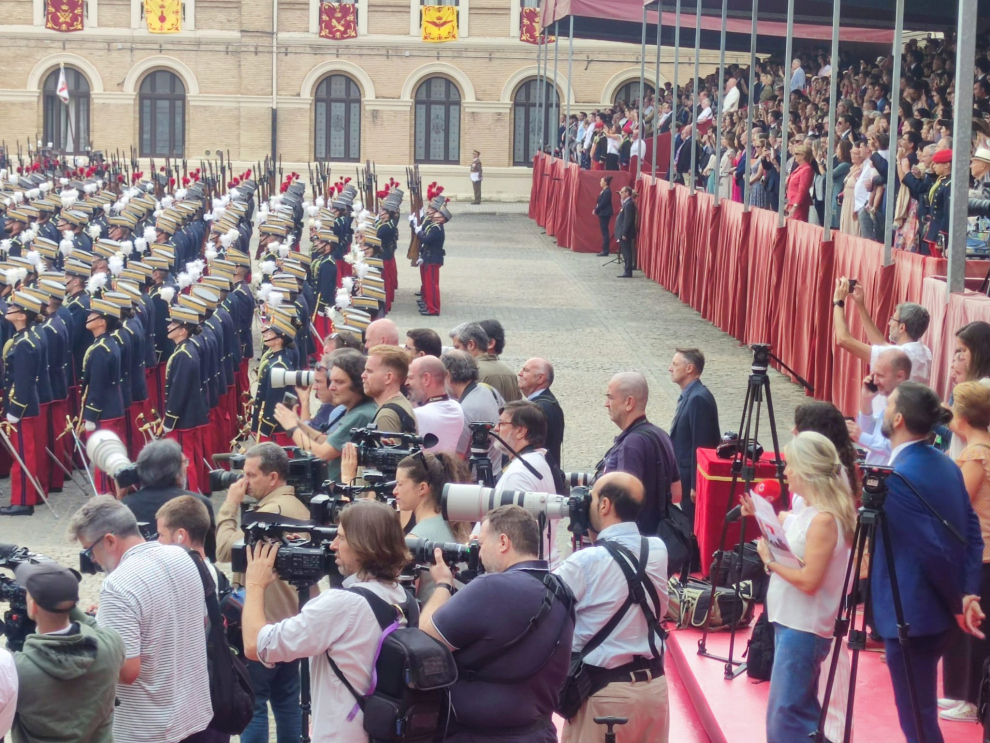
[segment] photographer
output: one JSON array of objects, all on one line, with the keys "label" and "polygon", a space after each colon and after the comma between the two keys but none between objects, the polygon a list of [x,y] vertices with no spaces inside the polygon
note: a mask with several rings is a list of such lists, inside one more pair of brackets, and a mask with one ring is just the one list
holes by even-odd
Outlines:
[{"label": "photographer", "polygon": [[365,428],[375,416],[377,408],[374,402],[365,394],[362,379],[366,364],[366,357],[352,349],[342,349],[332,353],[329,358],[329,369],[326,373],[329,383],[327,388],[333,405],[343,406],[344,412],[334,423],[326,435],[301,422],[296,413],[280,403],[275,407],[275,417],[297,447],[328,461],[328,479],[340,482],[341,463],[340,458],[344,445],[350,441],[352,428]]},{"label": "photographer", "polygon": [[[278,545],[260,543],[248,549],[248,567],[246,575],[246,595],[242,618],[245,655],[255,663],[268,667],[283,664],[295,665],[300,658],[309,658],[313,701],[312,731],[314,743],[367,740],[362,711],[349,720],[348,715],[355,706],[355,699],[328,664],[331,657],[348,682],[361,693],[367,693],[370,686],[375,654],[381,638],[382,630],[367,599],[351,591],[333,590],[323,593],[309,601],[298,615],[276,623],[268,621],[265,605],[269,588],[279,582],[273,569]],[[337,537],[330,546],[342,574],[347,576],[346,585],[367,590],[390,604],[405,605],[409,596],[396,581],[410,559],[397,515],[390,507],[374,501],[358,501],[345,507],[341,513]]]},{"label": "photographer", "polygon": [[379,431],[397,432],[413,434],[417,433],[417,422],[411,405],[401,392],[407,378],[409,367],[409,360],[405,351],[396,345],[376,345],[369,349],[364,371],[361,376],[364,392],[369,397],[379,406],[373,420]]},{"label": "photographer", "polygon": [[[926,741],[941,741],[938,721],[937,692],[937,666],[953,636],[954,624],[980,639],[984,636],[979,627],[984,617],[979,602],[983,547],[980,522],[972,507],[961,471],[950,459],[928,444],[928,436],[945,413],[935,392],[921,384],[909,381],[898,386],[888,398],[883,420],[883,433],[891,441],[893,474],[887,481],[888,490],[883,506],[886,515],[900,596],[903,602],[904,621],[910,628],[908,649]],[[884,641],[901,728],[910,743],[918,740],[907,682],[905,651],[898,639],[898,628],[891,588],[891,570],[880,533],[871,576],[875,628]],[[962,545],[940,521],[945,519],[966,541]],[[924,501],[936,509],[938,518],[924,505]]]},{"label": "photographer", "polygon": [[168,438],[150,442],[139,453],[136,463],[142,489],[122,497],[121,502],[131,510],[138,522],[154,524],[159,511],[168,501],[181,496],[194,496],[208,510],[209,528],[205,538],[205,557],[216,560],[216,528],[212,503],[206,496],[185,489],[189,464],[177,442]]},{"label": "photographer", "polygon": [[22,650],[14,654],[19,692],[12,736],[15,743],[43,743],[55,740],[67,743],[111,740],[117,680],[124,662],[124,644],[119,634],[111,629],[98,627],[95,621],[77,608],[79,597],[79,579],[74,572],[53,562],[24,562],[15,569],[15,579],[25,591],[28,617],[36,623],[36,631],[27,637]]},{"label": "photographer", "polygon": [[[304,520],[310,519],[308,509],[294,494],[294,489],[286,484],[289,471],[288,457],[282,448],[270,441],[255,446],[248,450],[244,464],[244,475],[228,489],[225,501],[219,510],[217,529],[217,559],[222,562],[230,562],[233,543],[239,539],[238,517],[241,504],[249,493],[258,502],[252,512],[269,513]],[[299,663],[294,661],[266,666],[252,659],[247,664],[255,694],[255,716],[240,738],[245,743],[268,743],[268,704],[270,700],[280,743],[298,740],[301,733]],[[297,591],[284,581],[271,581],[266,584],[263,606],[266,622],[276,623],[297,615],[299,610]],[[233,583],[246,586],[245,576],[234,573]]]},{"label": "photographer", "polygon": [[[499,392],[492,387],[479,382],[479,374],[477,362],[468,352],[449,348],[440,358],[447,372],[446,386],[451,396],[460,403],[465,419],[465,424],[459,448],[470,452],[471,431],[470,424],[478,422],[488,423],[494,426],[498,421],[500,411],[505,403]],[[491,464],[493,476],[497,478],[501,472],[501,453],[494,438],[488,437],[488,454]]]},{"label": "photographer", "polygon": [[[453,743],[511,740],[517,743],[556,743],[557,737],[551,717],[568,670],[572,637],[574,630],[573,596],[547,569],[547,563],[537,558],[540,536],[537,520],[524,509],[510,504],[491,511],[480,526],[480,557],[487,571],[452,596],[453,576],[437,552],[437,562],[430,571],[437,587],[421,613],[420,628],[452,649],[460,677],[450,691],[453,715],[447,740]],[[550,611],[539,611],[548,604]]]},{"label": "photographer", "polygon": [[124,639],[125,659],[119,674],[116,695],[119,702],[113,717],[113,739],[135,743],[206,743],[214,738],[207,727],[213,717],[209,685],[205,624],[207,615],[203,583],[195,563],[183,550],[143,540],[132,512],[109,495],[91,498],[73,515],[68,528],[69,539],[79,541],[86,555],[109,573],[101,585],[97,626],[114,630]]},{"label": "photographer", "polygon": [[[571,652],[581,655],[590,675],[591,691],[578,712],[566,722],[561,740],[565,743],[594,740],[601,736],[600,727],[593,721],[596,716],[618,714],[628,718],[627,724],[615,728],[619,743],[645,740],[667,743],[669,730],[667,685],[663,662],[663,640],[665,635],[657,622],[664,617],[667,607],[667,550],[659,538],[642,536],[636,522],[645,500],[644,484],[628,473],[614,472],[599,477],[592,490],[590,524],[596,535],[596,546],[573,553],[555,572],[576,596],[576,621]],[[640,605],[624,604],[632,589],[616,558],[602,545],[605,541],[630,553],[624,557],[635,571],[645,545],[649,548],[645,568],[646,592],[650,615],[649,620]],[[603,630],[621,606],[629,606],[610,633],[603,635]]]}]

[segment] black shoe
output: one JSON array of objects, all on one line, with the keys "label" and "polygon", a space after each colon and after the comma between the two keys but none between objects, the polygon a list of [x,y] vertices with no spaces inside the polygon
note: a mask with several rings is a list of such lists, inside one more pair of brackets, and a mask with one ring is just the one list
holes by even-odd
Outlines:
[{"label": "black shoe", "polygon": [[420,297],[421,295],[422,297],[422,292],[415,292],[414,296]]},{"label": "black shoe", "polygon": [[623,273],[625,274],[618,275],[617,278],[633,278],[633,275],[630,273]]},{"label": "black shoe", "polygon": [[438,316],[440,312],[431,312],[429,311],[425,308],[421,309],[420,308],[419,314],[426,316]]},{"label": "black shoe", "polygon": [[34,506],[13,505],[0,508],[0,515],[5,516],[29,516],[34,514]]},{"label": "black shoe", "polygon": [[610,254],[606,252],[602,252],[597,254],[595,254],[599,257],[608,257],[611,255]]},{"label": "black shoe", "polygon": [[63,492],[63,488],[59,487],[58,488],[52,487],[51,486],[48,490],[48,494],[54,494],[61,493]]}]

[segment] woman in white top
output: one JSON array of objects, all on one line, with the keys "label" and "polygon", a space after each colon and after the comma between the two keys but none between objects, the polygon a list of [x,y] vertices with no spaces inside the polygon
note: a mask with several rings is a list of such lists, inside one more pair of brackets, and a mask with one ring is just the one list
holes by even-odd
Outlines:
[{"label": "woman in white top", "polygon": [[607,171],[616,171],[620,170],[619,163],[620,149],[622,144],[623,136],[620,125],[616,124],[611,127],[607,135],[606,168]]},{"label": "woman in white top", "polygon": [[[817,697],[820,667],[830,650],[834,622],[845,588],[845,574],[856,517],[847,477],[834,445],[823,435],[811,431],[801,433],[785,448],[786,474],[792,491],[800,494],[807,505],[800,513],[790,519],[782,512],[781,523],[787,522],[785,533],[790,550],[800,563],[798,567],[791,567],[776,560],[765,540],[760,540],[758,550],[771,577],[765,604],[775,631],[775,653],[767,710],[767,743],[789,743],[807,739],[817,729],[821,708]],[[753,513],[752,501],[745,497],[743,514]]]}]

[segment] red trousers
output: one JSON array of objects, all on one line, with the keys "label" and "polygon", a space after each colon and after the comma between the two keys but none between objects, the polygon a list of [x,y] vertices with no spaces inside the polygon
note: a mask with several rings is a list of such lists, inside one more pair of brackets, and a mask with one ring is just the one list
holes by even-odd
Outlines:
[{"label": "red trousers", "polygon": [[[51,403],[51,412],[48,430],[48,447],[63,465],[70,471],[73,467],[71,454],[73,442],[70,433],[61,434],[65,431],[66,417],[69,413],[70,403],[68,399],[56,400]],[[49,491],[62,489],[64,485],[65,475],[64,471],[45,454],[47,464],[51,467],[50,484]]]},{"label": "red trousers", "polygon": [[[120,417],[115,419],[97,421],[97,430],[109,430],[118,436],[122,442],[127,443],[127,429],[125,417]],[[97,468],[93,462],[91,462],[92,472],[95,482],[97,490],[100,494],[116,494],[115,484],[112,478],[107,474]],[[86,434],[86,440],[93,434]]]},{"label": "red trousers", "polygon": [[125,414],[126,418],[127,436],[125,440],[128,450],[128,455],[132,461],[136,461],[137,457],[145,443],[145,436],[139,429],[141,425],[147,424],[150,420],[150,412],[152,405],[150,398],[142,401],[133,402]]},{"label": "red trousers", "polygon": [[440,310],[440,298],[439,275],[441,266],[436,264],[424,264],[423,268],[425,269],[424,275],[423,298],[427,311],[432,314],[439,314]]},{"label": "red trousers", "polygon": [[397,276],[397,267],[396,260],[394,258],[383,260],[383,277],[386,296],[385,305],[386,314],[390,311],[395,295],[395,291],[398,287]]},{"label": "red trousers", "polygon": [[250,392],[250,381],[248,373],[249,359],[243,358],[235,374],[235,385],[237,413],[239,415],[243,414],[242,403],[242,397],[244,392]]},{"label": "red trousers", "polygon": [[164,396],[164,391],[160,384],[160,376],[159,367],[163,367],[163,365],[145,369],[145,377],[148,394],[148,411],[144,414],[148,417],[152,408],[159,414],[163,411],[165,405]]},{"label": "red trousers", "polygon": [[[203,467],[203,449],[201,432],[203,427],[192,429],[175,429],[166,433],[166,438],[176,441],[182,449],[183,454],[188,461],[187,472],[187,489],[194,492],[202,492],[202,486],[207,484],[208,480],[203,483],[201,474]],[[199,462],[199,467],[194,466]]]},{"label": "red trousers", "polygon": [[425,302],[425,291],[426,279],[427,267],[425,263],[424,264],[420,264],[419,269],[421,281],[420,292]]},{"label": "red trousers", "polygon": [[45,451],[48,444],[48,435],[51,422],[51,402],[39,404],[39,424],[34,427],[35,441],[34,451],[35,455],[35,462],[25,460],[34,473],[46,495],[49,491],[50,485],[51,469],[56,467]]},{"label": "red trousers", "polygon": [[287,447],[295,446],[294,444],[289,436],[283,430],[278,430],[270,437],[259,433],[257,437],[257,443],[273,442],[280,446]]},{"label": "red trousers", "polygon": [[340,260],[336,262],[336,285],[338,289],[342,286],[342,278],[352,275],[352,268],[350,263],[348,263],[344,260]]},{"label": "red trousers", "polygon": [[[38,439],[38,429],[44,430],[44,420],[40,415],[28,418],[22,418],[14,427],[13,434],[9,438],[19,458],[32,470],[32,474],[37,475],[36,469],[37,461],[36,443]],[[27,473],[16,458],[12,458],[12,462],[10,470],[11,492],[11,505],[35,506],[39,504],[39,496]]]}]

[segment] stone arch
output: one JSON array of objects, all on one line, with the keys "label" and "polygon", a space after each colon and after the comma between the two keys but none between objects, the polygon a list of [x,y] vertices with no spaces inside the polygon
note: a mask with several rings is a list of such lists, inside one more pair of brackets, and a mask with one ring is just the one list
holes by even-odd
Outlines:
[{"label": "stone arch", "polygon": [[[500,101],[504,103],[512,103],[515,92],[522,83],[538,77],[539,70],[535,64],[531,66],[522,68],[513,73],[507,80],[501,92]],[[561,106],[565,105],[568,98],[568,90],[570,90],[570,100],[572,104],[576,102],[574,91],[565,75],[558,71],[554,81],[560,93]]]},{"label": "stone arch", "polygon": [[27,91],[40,91],[48,74],[60,65],[64,65],[76,68],[87,78],[91,93],[104,93],[103,81],[96,67],[86,59],[78,55],[64,52],[51,55],[38,62],[29,73],[27,84]]},{"label": "stone arch", "polygon": [[[606,106],[611,106],[615,95],[622,86],[630,82],[634,82],[638,83],[640,74],[640,67],[630,67],[615,74],[604,86],[601,103]],[[655,68],[646,67],[644,81],[647,85],[654,86],[656,81],[656,75]],[[661,73],[659,78],[661,87],[668,81]]]},{"label": "stone arch", "polygon": [[177,75],[182,81],[185,87],[187,97],[199,95],[200,91],[195,74],[187,65],[176,58],[165,55],[155,55],[138,61],[128,72],[123,83],[123,92],[136,95],[141,82],[147,72],[157,69],[166,69]]},{"label": "stone arch", "polygon": [[412,101],[419,84],[429,77],[438,76],[446,77],[456,84],[460,92],[462,102],[472,102],[477,101],[473,84],[468,76],[460,69],[452,65],[441,62],[431,62],[417,68],[408,76],[403,84],[400,96],[401,100]]},{"label": "stone arch", "polygon": [[312,99],[315,95],[315,91],[320,81],[328,75],[336,73],[345,75],[353,79],[361,89],[363,101],[376,99],[375,87],[369,75],[358,65],[342,59],[333,59],[319,64],[312,68],[303,79],[299,95],[303,99]]}]

